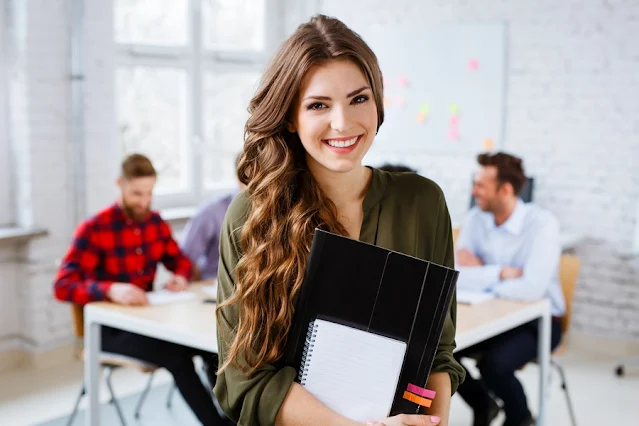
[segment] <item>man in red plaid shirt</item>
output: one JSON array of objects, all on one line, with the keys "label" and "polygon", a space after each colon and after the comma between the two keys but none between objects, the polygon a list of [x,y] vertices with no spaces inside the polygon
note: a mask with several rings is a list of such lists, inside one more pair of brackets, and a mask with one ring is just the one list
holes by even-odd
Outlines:
[{"label": "man in red plaid shirt", "polygon": [[[192,265],[172,237],[170,227],[157,213],[150,210],[153,189],[156,182],[156,172],[150,160],[142,155],[133,153],[124,160],[118,184],[121,190],[121,196],[117,203],[113,204],[79,225],[76,230],[72,244],[65,256],[55,279],[54,290],[56,299],[82,305],[93,301],[104,300],[126,305],[148,305],[146,293],[152,289],[158,263],[161,262],[174,274],[165,287],[172,291],[182,291],[188,288],[188,282],[192,273]],[[210,366],[217,366],[217,355],[108,327],[102,327],[102,351],[116,353],[136,358],[165,368],[172,373],[177,387],[195,414],[203,425],[225,425],[227,421],[219,416],[213,402],[210,391],[205,388],[195,370],[192,359],[196,355],[201,355]]]}]

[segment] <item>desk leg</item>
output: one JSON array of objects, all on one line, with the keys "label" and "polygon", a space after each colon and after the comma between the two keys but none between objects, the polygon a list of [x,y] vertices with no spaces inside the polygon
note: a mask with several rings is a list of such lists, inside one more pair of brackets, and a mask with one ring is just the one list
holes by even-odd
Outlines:
[{"label": "desk leg", "polygon": [[537,421],[537,426],[543,426],[545,423],[545,413],[547,389],[550,368],[551,338],[551,317],[550,310],[549,307],[539,319],[538,345],[539,379],[539,405]]},{"label": "desk leg", "polygon": [[87,318],[85,325],[85,334],[84,338],[85,348],[85,361],[84,368],[88,407],[86,413],[86,425],[93,426],[99,426],[100,422],[100,413],[99,396],[100,372],[99,355],[101,348],[101,324],[92,322]]}]

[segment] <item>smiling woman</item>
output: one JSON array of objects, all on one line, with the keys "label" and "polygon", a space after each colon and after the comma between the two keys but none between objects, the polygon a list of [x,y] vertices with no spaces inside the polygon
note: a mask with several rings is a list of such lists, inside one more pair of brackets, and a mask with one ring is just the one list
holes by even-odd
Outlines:
[{"label": "smiling woman", "polygon": [[[265,72],[258,90],[249,107],[250,117],[246,123],[244,150],[238,166],[238,177],[248,188],[234,199],[227,213],[220,239],[220,264],[218,272],[218,341],[221,366],[215,392],[221,406],[231,419],[241,424],[278,425],[354,425],[359,424],[330,410],[300,385],[293,382],[296,372],[283,364],[282,357],[292,322],[296,299],[301,287],[315,227],[449,266],[453,264],[452,237],[448,213],[441,190],[432,182],[413,174],[392,174],[364,167],[362,161],[384,119],[382,76],[375,55],[360,37],[338,20],[319,15],[302,25],[283,45]],[[402,415],[382,420],[386,426],[447,424],[450,395],[463,376],[463,369],[453,360],[455,314],[452,310],[447,318],[428,387],[437,391],[438,398],[431,408],[430,415]]]}]

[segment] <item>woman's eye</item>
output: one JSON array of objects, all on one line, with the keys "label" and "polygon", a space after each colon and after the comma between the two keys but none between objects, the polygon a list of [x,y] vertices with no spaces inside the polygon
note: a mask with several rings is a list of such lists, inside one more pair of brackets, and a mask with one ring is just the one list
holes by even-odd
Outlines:
[{"label": "woman's eye", "polygon": [[369,97],[366,95],[359,95],[359,96],[354,97],[352,102],[356,104],[363,103],[369,100]]},{"label": "woman's eye", "polygon": [[310,110],[318,110],[322,109],[326,107],[325,104],[318,102],[310,104],[307,108]]}]

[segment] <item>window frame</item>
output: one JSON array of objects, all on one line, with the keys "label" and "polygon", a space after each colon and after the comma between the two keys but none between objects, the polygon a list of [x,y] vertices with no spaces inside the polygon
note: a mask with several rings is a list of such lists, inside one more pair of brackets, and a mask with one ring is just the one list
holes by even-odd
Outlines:
[{"label": "window frame", "polygon": [[205,133],[204,122],[204,80],[207,73],[218,71],[226,72],[235,70],[252,72],[261,71],[274,46],[283,34],[282,0],[265,0],[265,39],[263,51],[230,51],[205,49],[203,43],[202,0],[189,0],[188,5],[187,44],[180,46],[161,46],[141,44],[121,43],[114,38],[116,57],[116,67],[114,74],[120,67],[133,67],[137,66],[185,69],[187,76],[187,97],[189,105],[186,127],[187,127],[186,166],[189,173],[188,179],[190,184],[185,191],[157,192],[154,198],[155,207],[161,209],[196,205],[214,195],[235,189],[236,184],[226,181],[221,182],[212,189],[205,189],[202,160]]},{"label": "window frame", "polygon": [[12,187],[13,179],[13,165],[9,126],[10,122],[9,117],[9,76],[7,68],[9,63],[9,58],[8,43],[9,41],[6,15],[8,11],[5,3],[0,3],[0,58],[3,58],[0,62],[0,203],[3,207],[0,211],[0,227],[16,226],[16,206],[15,199]]}]

